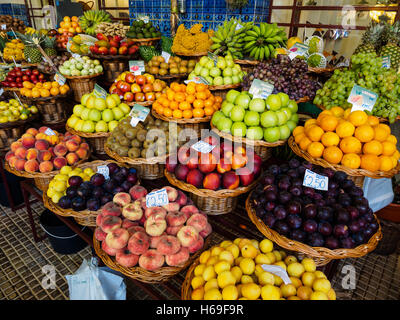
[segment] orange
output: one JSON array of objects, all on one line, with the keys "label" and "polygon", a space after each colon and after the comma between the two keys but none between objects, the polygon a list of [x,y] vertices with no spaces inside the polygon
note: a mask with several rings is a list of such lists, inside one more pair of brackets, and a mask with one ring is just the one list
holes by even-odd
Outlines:
[{"label": "orange", "polygon": [[336,128],[338,124],[338,118],[332,115],[327,115],[323,116],[320,122],[320,127],[325,131],[334,131]]},{"label": "orange", "polygon": [[[60,27],[63,28],[65,28],[65,22],[63,21],[60,22]],[[62,33],[61,31],[60,33]]]},{"label": "orange", "polygon": [[172,115],[172,110],[168,108],[164,108],[163,112],[164,116],[169,117],[173,116]]},{"label": "orange", "polygon": [[77,28],[76,26],[76,30],[75,28],[76,33],[82,33],[82,29],[79,25]]},{"label": "orange", "polygon": [[192,111],[190,109],[188,110],[184,110],[183,113],[183,117],[187,119],[189,119],[193,117]]},{"label": "orange", "polygon": [[390,157],[392,161],[392,168],[393,168],[397,167],[398,163],[398,158],[394,156],[393,156],[391,157]]},{"label": "orange", "polygon": [[197,99],[193,101],[193,107],[196,108],[203,108],[204,106],[204,101],[199,99]]},{"label": "orange", "polygon": [[75,21],[74,20],[71,24],[72,27],[75,28],[79,26],[79,24]]},{"label": "orange", "polygon": [[324,147],[321,142],[311,142],[307,148],[307,152],[314,158],[319,158],[323,155]]},{"label": "orange", "polygon": [[187,86],[185,92],[186,90],[186,93],[190,95],[194,95],[196,92],[196,90],[195,85],[189,85],[193,83],[194,82],[190,82]]},{"label": "orange", "polygon": [[378,156],[370,154],[365,154],[361,156],[361,162],[360,167],[363,169],[368,170],[374,172],[379,170],[380,168],[380,159]]},{"label": "orange", "polygon": [[317,142],[321,140],[322,135],[324,134],[324,130],[320,127],[315,125],[316,126],[312,126],[307,129],[307,133],[306,133],[308,137],[311,141]]},{"label": "orange", "polygon": [[223,100],[221,96],[215,96],[215,102],[221,104]]},{"label": "orange", "polygon": [[309,119],[305,122],[304,127],[305,128],[311,125],[315,125],[317,124],[317,120],[315,119]]},{"label": "orange", "polygon": [[383,155],[379,157],[380,161],[380,166],[379,170],[386,171],[388,171],[392,169],[393,167],[393,163],[391,158],[392,157]]},{"label": "orange", "polygon": [[205,91],[199,91],[201,92],[196,92],[196,94],[195,95],[197,99],[207,100],[205,99],[207,99],[207,95]]},{"label": "orange", "polygon": [[193,117],[196,118],[200,118],[204,117],[205,112],[204,111],[203,109],[194,108],[192,112],[193,112]]},{"label": "orange", "polygon": [[330,111],[332,110],[323,110],[323,111],[319,113],[318,117],[322,117],[326,115],[332,115],[334,114]]},{"label": "orange", "polygon": [[34,84],[28,81],[23,81],[23,87],[25,88],[32,89],[34,86]]},{"label": "orange", "polygon": [[350,108],[348,109],[347,109],[344,111],[343,118],[347,120],[349,116],[349,115],[351,112],[351,108]]},{"label": "orange", "polygon": [[202,83],[199,83],[195,85],[196,91],[197,92],[202,92],[206,90],[208,88],[207,85],[206,85]]},{"label": "orange", "polygon": [[64,21],[64,28],[66,29],[70,29],[71,27],[71,22],[69,21]]},{"label": "orange", "polygon": [[389,135],[391,132],[391,130],[389,126],[385,124],[381,123],[377,126],[379,127],[386,130],[388,133]]},{"label": "orange", "polygon": [[60,94],[66,94],[69,90],[69,86],[68,88],[64,86],[62,86],[59,88]]},{"label": "orange", "polygon": [[366,125],[362,125],[356,128],[354,135],[357,138],[363,143],[371,141],[374,137],[374,129],[368,124],[364,124]]},{"label": "orange", "polygon": [[368,124],[372,126],[375,126],[379,124],[379,119],[377,117],[370,115],[368,115]]},{"label": "orange", "polygon": [[63,21],[66,22],[70,22],[71,20],[72,19],[68,16],[64,16]]},{"label": "orange", "polygon": [[342,160],[343,154],[341,150],[337,147],[335,146],[332,146],[325,148],[323,152],[323,158],[330,163],[334,164],[338,164]]},{"label": "orange", "polygon": [[300,133],[304,133],[304,127],[302,126],[297,126],[293,131],[292,133],[294,137],[298,134]]},{"label": "orange", "polygon": [[35,85],[36,88],[42,88],[43,87],[43,83],[41,82],[37,82]]},{"label": "orange", "polygon": [[61,86],[57,83],[59,82],[54,81],[51,82],[51,87],[59,87]]},{"label": "orange", "polygon": [[28,89],[26,89],[25,94],[26,97],[32,97],[32,90]]},{"label": "orange", "polygon": [[196,98],[193,94],[190,94],[186,96],[186,100],[188,103],[192,103],[194,102]]},{"label": "orange", "polygon": [[376,140],[373,140],[369,142],[364,144],[363,147],[363,153],[365,154],[369,154],[378,155],[382,154],[383,150],[383,146],[382,146],[381,142],[380,142]]},{"label": "orange", "polygon": [[374,128],[375,133],[374,138],[374,139],[379,141],[382,142],[386,140],[390,133],[380,124]]},{"label": "orange", "polygon": [[26,90],[30,90],[29,89],[22,87],[24,88],[20,88],[20,91],[21,95],[25,95]]},{"label": "orange", "polygon": [[364,111],[358,110],[350,113],[348,119],[355,127],[360,126],[366,124],[368,120],[368,116]]},{"label": "orange", "polygon": [[71,88],[66,84],[63,85],[59,88],[61,89],[62,88],[67,90],[67,91]]},{"label": "orange", "polygon": [[33,98],[37,98],[40,97],[40,90],[36,88],[32,89],[32,96]]},{"label": "orange", "polygon": [[57,88],[54,87],[50,89],[50,94],[54,96],[58,95],[60,94],[60,90]]},{"label": "orange", "polygon": [[294,138],[295,142],[298,144],[299,144],[301,140],[305,137],[306,137],[305,133],[304,132],[302,133],[298,133]]},{"label": "orange", "polygon": [[339,117],[343,117],[344,111],[344,109],[340,107],[336,106],[335,106],[330,109],[330,110],[334,116]]},{"label": "orange", "polygon": [[213,99],[208,98],[208,99],[204,101],[204,107],[211,107],[215,104],[214,103]]},{"label": "orange", "polygon": [[186,96],[185,93],[181,92],[177,92],[175,95],[174,100],[178,102],[181,102],[186,100]]},{"label": "orange", "polygon": [[173,110],[175,110],[179,108],[179,103],[176,101],[171,101],[170,104],[169,108]]},{"label": "orange", "polygon": [[185,101],[183,101],[179,103],[179,109],[182,110],[189,110],[191,109],[191,105],[187,102]]},{"label": "orange", "polygon": [[169,87],[166,91],[167,97],[167,99],[171,101],[174,100],[175,96],[175,92],[171,89]]},{"label": "orange", "polygon": [[163,113],[164,109],[165,108],[161,105],[159,105],[158,109],[155,110],[160,114],[163,115],[164,111]]},{"label": "orange", "polygon": [[332,132],[326,132],[322,135],[321,140],[322,143],[325,147],[336,146],[339,144],[340,140],[339,136],[336,133]]},{"label": "orange", "polygon": [[80,19],[76,16],[72,16],[71,19],[71,21],[78,22],[79,20]]},{"label": "orange", "polygon": [[349,154],[344,154],[341,161],[341,164],[349,168],[354,169],[358,169],[360,166],[361,161],[360,156],[354,153],[347,153]]},{"label": "orange", "polygon": [[308,137],[304,136],[301,140],[299,144],[299,147],[304,151],[306,151],[308,147],[312,142]]},{"label": "orange", "polygon": [[43,88],[49,90],[52,88],[51,82],[44,82],[43,84]]},{"label": "orange", "polygon": [[41,97],[49,97],[50,95],[50,91],[46,89],[40,89],[40,93]]},{"label": "orange", "polygon": [[397,138],[393,135],[392,134],[388,136],[386,140],[387,141],[392,143],[396,145],[397,143]]},{"label": "orange", "polygon": [[160,104],[164,107],[169,107],[170,103],[170,101],[166,98],[160,98],[159,100]]},{"label": "orange", "polygon": [[354,125],[350,122],[349,121],[345,121],[341,123],[336,127],[335,131],[341,139],[342,138],[353,136],[355,129]]},{"label": "orange", "polygon": [[175,110],[174,110],[172,115],[174,118],[178,118],[179,119],[183,117],[182,111],[178,109],[177,109]]},{"label": "orange", "polygon": [[396,145],[390,142],[385,141],[381,143],[383,148],[382,154],[385,156],[391,156],[395,153],[396,149]]},{"label": "orange", "polygon": [[358,154],[361,153],[362,146],[360,141],[356,138],[354,137],[345,137],[347,138],[343,138],[340,142],[340,149],[345,153],[354,153]]},{"label": "orange", "polygon": [[[216,110],[212,107],[205,107],[204,110],[204,112],[206,116],[210,116],[213,115]],[[200,110],[202,110],[201,108]]]}]

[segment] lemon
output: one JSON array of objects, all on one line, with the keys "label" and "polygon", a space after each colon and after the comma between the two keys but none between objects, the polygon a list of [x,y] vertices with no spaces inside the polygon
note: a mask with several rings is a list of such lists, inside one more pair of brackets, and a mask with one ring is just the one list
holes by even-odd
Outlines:
[{"label": "lemon", "polygon": [[263,300],[279,300],[281,297],[281,293],[280,289],[271,284],[267,284],[261,288],[261,296]]},{"label": "lemon", "polygon": [[72,167],[68,166],[64,166],[60,169],[60,173],[64,175],[67,175],[73,170]]},{"label": "lemon", "polygon": [[242,296],[251,300],[255,300],[259,297],[261,293],[261,289],[260,286],[254,283],[247,283],[242,286],[241,291]]},{"label": "lemon", "polygon": [[238,290],[235,285],[227,285],[222,291],[222,299],[225,300],[237,300],[237,299],[239,295]]}]

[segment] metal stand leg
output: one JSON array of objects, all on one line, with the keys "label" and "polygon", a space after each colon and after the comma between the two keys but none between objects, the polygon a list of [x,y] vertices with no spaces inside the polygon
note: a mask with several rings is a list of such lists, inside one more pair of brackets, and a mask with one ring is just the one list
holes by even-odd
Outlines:
[{"label": "metal stand leg", "polygon": [[11,192],[9,187],[8,182],[6,178],[3,164],[3,160],[1,160],[0,163],[0,172],[1,178],[3,181],[4,186],[6,193],[7,198],[12,211],[15,211],[16,208],[15,207],[14,202],[12,198]]}]

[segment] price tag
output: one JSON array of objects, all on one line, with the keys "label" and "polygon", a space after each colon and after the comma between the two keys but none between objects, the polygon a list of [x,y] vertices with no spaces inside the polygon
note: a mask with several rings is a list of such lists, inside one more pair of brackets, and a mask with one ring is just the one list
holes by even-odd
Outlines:
[{"label": "price tag", "polygon": [[145,68],[144,61],[140,60],[131,60],[133,61],[129,61],[129,71],[133,73],[135,74],[133,75],[141,75],[145,70]]},{"label": "price tag", "polygon": [[98,173],[102,174],[105,178],[106,180],[109,179],[109,169],[107,165],[104,165],[97,167],[97,173]]},{"label": "price tag", "polygon": [[289,277],[286,271],[281,267],[276,265],[272,265],[262,264],[261,266],[264,270],[273,274],[281,278],[286,285],[289,284],[293,283],[292,282]]},{"label": "price tag", "polygon": [[305,44],[297,42],[289,49],[289,58],[292,60],[298,56],[305,56],[309,49],[309,46]]},{"label": "price tag", "polygon": [[130,123],[132,127],[136,127],[136,126],[140,120],[141,121],[144,122],[146,118],[150,111],[150,109],[146,107],[142,106],[138,104],[135,104],[131,110],[129,114],[132,118]]},{"label": "price tag", "polygon": [[216,66],[218,61],[218,56],[215,54],[211,52],[208,52],[208,57],[214,61],[214,66]]},{"label": "price tag", "polygon": [[353,106],[351,110],[351,112],[358,110],[363,110],[372,111],[373,107],[375,104],[378,97],[378,95],[372,91],[369,90],[364,88],[357,85],[354,85],[347,101],[351,103]]},{"label": "price tag", "polygon": [[191,82],[199,83],[203,83],[204,84],[209,85],[209,83],[204,77],[198,76],[193,77],[191,80],[185,80],[184,83],[187,84]]},{"label": "price tag", "polygon": [[7,29],[7,25],[6,24],[2,24],[1,26],[1,30],[6,30]]},{"label": "price tag", "polygon": [[385,68],[390,69],[391,65],[390,56],[386,55],[382,57],[382,67]]},{"label": "price tag", "polygon": [[260,98],[265,99],[272,93],[274,89],[274,85],[273,85],[269,83],[258,79],[254,79],[250,87],[249,92],[249,93],[253,95],[253,98]]},{"label": "price tag", "polygon": [[3,94],[4,90],[3,88],[0,88],[0,96]]},{"label": "price tag", "polygon": [[54,77],[54,80],[61,86],[65,84],[66,80],[66,79],[63,75],[58,72],[57,71]]},{"label": "price tag", "polygon": [[44,133],[45,134],[49,136],[56,135],[56,134],[51,128],[47,128]]},{"label": "price tag", "polygon": [[96,83],[94,87],[94,95],[99,98],[106,99],[107,95],[107,91]]},{"label": "price tag", "polygon": [[210,153],[215,147],[215,145],[211,145],[201,140],[191,146],[193,149],[199,152],[204,153]]},{"label": "price tag", "polygon": [[306,170],[303,181],[303,186],[309,187],[318,190],[328,191],[328,177],[317,174],[314,172],[307,169]]},{"label": "price tag", "polygon": [[167,52],[166,51],[162,51],[161,55],[165,60],[166,63],[168,63],[171,55]]},{"label": "price tag", "polygon": [[16,93],[17,92],[13,92],[14,95],[17,100],[21,106],[23,105],[19,97]]},{"label": "price tag", "polygon": [[149,207],[157,207],[161,206],[166,205],[169,203],[167,191],[166,189],[161,189],[150,193],[146,195],[146,206]]}]

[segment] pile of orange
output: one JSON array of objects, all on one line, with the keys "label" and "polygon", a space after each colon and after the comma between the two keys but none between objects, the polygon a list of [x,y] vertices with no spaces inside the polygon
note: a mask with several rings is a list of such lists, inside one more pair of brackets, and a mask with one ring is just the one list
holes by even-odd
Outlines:
[{"label": "pile of orange", "polygon": [[66,16],[62,19],[64,20],[60,22],[60,27],[58,28],[58,32],[59,34],[63,34],[63,32],[80,33],[82,33],[82,29],[79,24],[79,18],[75,16],[69,17],[70,16]]},{"label": "pile of orange", "polygon": [[397,166],[400,154],[396,147],[397,140],[395,136],[391,134],[391,130],[388,125],[380,123],[378,118],[368,114],[363,111],[357,111],[351,112],[351,109],[343,109],[339,107],[335,107],[329,110],[325,110],[318,115],[317,119],[310,119],[305,122],[304,126],[298,126],[293,130],[293,134],[295,141],[301,149],[305,151],[314,158],[322,158],[332,164],[339,164],[352,169],[356,169],[360,168],[374,172],[379,171],[389,171]]},{"label": "pile of orange", "polygon": [[222,97],[213,95],[205,84],[197,84],[193,82],[190,82],[186,85],[173,82],[167,90],[154,102],[152,106],[156,113],[172,118],[180,119],[184,118],[185,119],[211,117],[215,111],[219,110],[222,102]]},{"label": "pile of orange", "polygon": [[67,83],[61,86],[57,81],[49,82],[38,82],[35,84],[28,81],[24,81],[23,86],[20,90],[21,95],[30,98],[48,97],[52,96],[63,95],[67,93],[70,89]]}]

